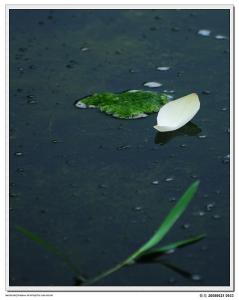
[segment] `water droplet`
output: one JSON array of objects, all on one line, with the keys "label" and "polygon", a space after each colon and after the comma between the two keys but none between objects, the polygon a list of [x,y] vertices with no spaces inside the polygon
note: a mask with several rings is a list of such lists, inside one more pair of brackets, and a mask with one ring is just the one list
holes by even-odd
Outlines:
[{"label": "water droplet", "polygon": [[31,99],[27,100],[27,103],[30,104],[34,104],[38,103],[38,101],[33,99]]},{"label": "water droplet", "polygon": [[199,139],[203,139],[207,138],[207,135],[199,135],[198,137]]},{"label": "water droplet", "polygon": [[170,197],[169,200],[171,202],[175,202],[176,201],[176,197]]},{"label": "water droplet", "polygon": [[156,180],[152,182],[152,184],[157,185],[160,183],[158,182],[160,181]]},{"label": "water droplet", "polygon": [[172,177],[168,177],[164,180],[167,182],[170,182],[174,180],[174,177],[170,176]]},{"label": "water droplet", "polygon": [[214,206],[215,206],[215,202],[211,202],[213,203],[208,203],[206,206],[206,210],[209,211],[211,211]]},{"label": "water droplet", "polygon": [[230,162],[230,155],[229,154],[223,157],[223,163],[226,164]]},{"label": "water droplet", "polygon": [[125,150],[131,148],[131,145],[124,145],[117,147],[116,150]]},{"label": "water droplet", "polygon": [[22,156],[24,154],[21,152],[16,152],[15,155],[18,156]]},{"label": "water droplet", "polygon": [[218,214],[214,214],[213,217],[213,219],[220,219],[222,217]]},{"label": "water droplet", "polygon": [[198,35],[205,36],[210,36],[211,32],[211,30],[205,29],[201,29],[198,31]]},{"label": "water droplet", "polygon": [[156,88],[162,86],[162,84],[158,82],[148,82],[144,83],[144,86],[152,88]]},{"label": "water droplet", "polygon": [[221,107],[221,111],[227,111],[229,109],[227,107],[223,107],[222,109]]},{"label": "water droplet", "polygon": [[192,276],[192,280],[195,281],[201,281],[202,279],[202,277],[198,274],[193,274]]},{"label": "water droplet", "polygon": [[227,36],[223,35],[215,35],[215,39],[222,40],[227,39]]},{"label": "water droplet", "polygon": [[166,67],[157,67],[157,70],[162,71],[166,71],[170,69],[170,67],[168,66],[164,66]]},{"label": "water droplet", "polygon": [[176,249],[171,249],[165,252],[167,254],[173,254],[174,253]]},{"label": "water droplet", "polygon": [[199,216],[204,216],[205,214],[205,212],[203,211],[199,211],[195,213],[192,214]]},{"label": "water droplet", "polygon": [[190,228],[190,224],[188,223],[186,223],[182,225],[183,230],[184,229],[186,229]]},{"label": "water droplet", "polygon": [[185,148],[187,147],[187,144],[181,144],[180,147]]},{"label": "water droplet", "polygon": [[81,50],[83,52],[88,51],[90,49],[86,47],[82,47]]},{"label": "water droplet", "polygon": [[137,206],[133,209],[136,211],[141,211],[142,209],[142,207],[141,206]]}]

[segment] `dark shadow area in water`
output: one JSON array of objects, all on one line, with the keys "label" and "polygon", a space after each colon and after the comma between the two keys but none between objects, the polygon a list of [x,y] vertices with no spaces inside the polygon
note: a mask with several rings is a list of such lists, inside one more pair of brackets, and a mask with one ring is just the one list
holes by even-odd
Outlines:
[{"label": "dark shadow area in water", "polygon": [[195,136],[201,132],[201,128],[200,128],[195,124],[193,122],[189,122],[181,128],[177,130],[169,132],[157,132],[155,135],[155,140],[154,138],[155,144],[158,144],[163,145],[168,143],[168,142],[176,137],[181,136]]}]

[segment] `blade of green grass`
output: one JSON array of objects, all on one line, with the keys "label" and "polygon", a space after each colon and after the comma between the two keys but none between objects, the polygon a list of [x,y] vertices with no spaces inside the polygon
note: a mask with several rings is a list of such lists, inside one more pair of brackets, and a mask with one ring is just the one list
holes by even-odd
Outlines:
[{"label": "blade of green grass", "polygon": [[76,267],[69,259],[66,255],[62,254],[58,249],[48,242],[44,240],[37,235],[31,232],[20,226],[16,226],[15,229],[26,237],[33,241],[44,248],[44,249],[60,258],[66,264],[69,269],[77,275],[77,277],[83,278],[80,274],[78,269]]},{"label": "blade of green grass", "polygon": [[201,240],[206,236],[205,234],[201,234],[187,239],[174,242],[159,248],[155,248],[147,251],[148,252],[145,252],[137,258],[136,262],[140,262],[144,260],[148,260],[152,259],[152,260],[157,256],[164,254],[169,251],[172,250],[186,246],[197,242]]},{"label": "blade of green grass", "polygon": [[198,189],[199,183],[199,181],[195,181],[185,192],[178,201],[177,203],[169,213],[166,217],[161,225],[152,237],[141,247],[131,256],[129,258],[129,263],[136,259],[143,253],[147,251],[158,244],[165,236],[175,223],[185,210],[195,194]]}]

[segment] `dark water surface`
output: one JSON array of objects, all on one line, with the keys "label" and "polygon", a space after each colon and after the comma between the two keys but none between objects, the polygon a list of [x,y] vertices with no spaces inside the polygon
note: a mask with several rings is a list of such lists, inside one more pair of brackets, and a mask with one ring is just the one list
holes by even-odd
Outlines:
[{"label": "dark water surface", "polygon": [[[186,211],[162,243],[172,242],[195,234],[206,233],[207,238],[196,244],[183,248],[164,258],[168,262],[194,275],[199,275],[201,280],[193,280],[159,264],[143,264],[123,269],[98,283],[99,285],[132,286],[159,286],[230,285],[229,268],[229,162],[227,156],[229,152],[229,39],[218,40],[213,37],[218,34],[229,36],[229,10],[10,10],[10,230],[10,285],[29,286],[50,285],[55,286],[75,284],[74,275],[60,260],[17,232],[14,227],[19,225],[39,235],[56,246],[69,256],[86,276],[94,276],[124,259],[149,238],[186,188],[197,178],[201,181],[199,191]],[[140,120],[122,120],[112,118],[94,109],[81,110],[74,107],[75,101],[94,92],[107,91],[118,92],[130,89],[147,89],[142,85],[148,81],[160,81],[164,86],[152,90],[175,90],[175,98],[194,92],[198,92],[202,108],[189,126],[173,133],[163,135],[155,131],[156,113]],[[208,37],[197,35],[198,29],[210,29],[213,33]],[[156,71],[157,66],[171,66],[169,71]]]}]

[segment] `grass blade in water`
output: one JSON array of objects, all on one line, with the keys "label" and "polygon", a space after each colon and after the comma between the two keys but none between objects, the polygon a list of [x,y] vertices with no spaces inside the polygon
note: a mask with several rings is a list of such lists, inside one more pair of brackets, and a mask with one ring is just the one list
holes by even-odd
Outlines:
[{"label": "grass blade in water", "polygon": [[168,252],[168,251],[183,247],[197,242],[203,239],[206,235],[202,234],[201,234],[188,239],[177,241],[173,243],[171,243],[165,246],[159,248],[155,248],[146,252],[145,252],[137,258],[136,262],[150,261],[154,262],[155,259],[160,256]]},{"label": "grass blade in water", "polygon": [[185,210],[195,194],[197,190],[199,185],[199,181],[195,181],[186,191],[181,197],[173,208],[166,217],[161,225],[152,237],[140,248],[129,258],[129,263],[134,260],[142,254],[158,244],[165,236]]},{"label": "grass blade in water", "polygon": [[46,250],[59,257],[67,266],[72,272],[76,274],[77,277],[83,279],[75,265],[70,261],[68,257],[59,251],[58,249],[48,242],[44,240],[35,234],[31,232],[20,226],[16,226],[17,231],[18,231],[23,234],[23,235],[36,243],[41,246]]}]

